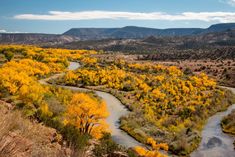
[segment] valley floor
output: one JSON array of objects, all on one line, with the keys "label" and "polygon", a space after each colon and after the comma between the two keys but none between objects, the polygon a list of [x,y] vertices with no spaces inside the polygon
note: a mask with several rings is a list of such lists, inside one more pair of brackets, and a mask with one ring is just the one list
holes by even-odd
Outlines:
[{"label": "valley floor", "polygon": [[[16,153],[30,156],[39,153],[46,153],[45,156],[54,156],[58,154],[65,156],[81,155],[89,145],[88,140],[93,140],[91,155],[100,157],[117,153],[122,153],[121,157],[140,155],[144,152],[160,155],[159,149],[168,150],[169,145],[169,152],[177,156],[187,156],[199,146],[200,142],[204,137],[201,133],[209,117],[227,109],[233,103],[234,95],[229,91],[218,87],[215,80],[220,80],[219,83],[228,85],[233,84],[235,65],[233,60],[211,61],[206,60],[171,62],[158,62],[138,60],[135,56],[121,55],[95,54],[98,52],[82,50],[46,49],[31,46],[1,46],[0,66],[0,98],[13,103],[9,104],[1,101],[1,109],[2,119],[0,123],[0,141],[8,141],[0,149],[0,153],[5,153],[8,149],[17,150],[9,153]],[[225,132],[233,133],[233,112],[222,120],[222,126]],[[9,147],[18,142],[23,142],[27,148]],[[148,150],[137,146],[142,144],[151,145],[152,149]],[[89,121],[97,124],[94,129],[89,130]],[[122,145],[135,148],[127,149],[119,146],[113,140]],[[82,125],[86,119],[84,115],[88,117],[87,125]],[[109,133],[107,123],[110,125],[112,139]],[[46,145],[48,151],[42,152]],[[213,78],[199,72],[204,72]],[[108,116],[107,107],[111,115]],[[18,122],[12,117],[17,117]],[[30,133],[28,128],[33,129]],[[93,92],[87,89],[96,90]],[[107,100],[106,104],[102,99]],[[48,86],[48,82],[53,84]],[[77,62],[68,62],[72,60]]]},{"label": "valley floor", "polygon": [[[142,88],[137,84],[136,86],[135,77],[130,83],[127,79],[140,75],[143,77],[147,76],[151,82],[147,82],[147,89],[149,84],[154,83],[152,87],[156,85],[150,76],[155,74],[154,70],[152,72],[148,72],[155,68],[148,62],[142,62],[132,61],[127,63],[121,61],[113,62],[109,55],[109,60],[104,60],[104,58],[96,64],[95,60],[91,59],[86,59],[82,68],[74,72],[70,72],[60,79],[56,81],[59,84],[63,84],[104,91],[110,93],[116,97],[133,112],[121,119],[121,128],[142,143],[146,143],[146,139],[149,137],[154,137],[159,142],[165,142],[169,144],[171,152],[178,155],[187,155],[198,147],[201,138],[200,133],[207,119],[218,111],[226,110],[227,107],[232,104],[232,96],[231,92],[216,88],[208,88],[204,91],[208,94],[209,91],[215,91],[215,95],[202,100],[212,99],[206,108],[205,103],[209,102],[202,102],[203,107],[205,110],[198,113],[199,111],[194,112],[199,116],[187,115],[192,118],[185,118],[191,121],[181,126],[180,122],[174,123],[170,120],[172,118],[183,123],[185,123],[183,119],[181,120],[179,113],[172,114],[164,113],[163,119],[160,117],[154,117],[162,124],[159,124],[153,120],[146,119],[146,111],[142,109],[141,103],[146,103],[141,99],[136,98],[136,93],[140,92],[135,88]],[[151,101],[145,100],[148,101],[147,105],[152,103],[151,95],[146,94]],[[193,73],[186,73],[183,75],[193,75]],[[165,80],[171,79],[171,75]],[[180,74],[178,79],[182,79]],[[220,95],[220,91],[225,94]],[[198,99],[195,103],[200,103]],[[163,85],[158,84],[159,88]],[[173,72],[177,72],[176,68]],[[207,78],[202,78],[206,81]],[[112,68],[108,69],[110,65]],[[160,96],[161,92],[157,94]],[[129,70],[131,75],[128,74]],[[144,82],[142,82],[142,83],[144,87]],[[143,94],[142,97],[146,97]],[[164,116],[167,116],[165,120]],[[192,122],[196,120],[196,123]],[[160,65],[158,68],[161,69]],[[106,75],[107,68],[108,70]],[[193,128],[189,129],[186,128]]]}]

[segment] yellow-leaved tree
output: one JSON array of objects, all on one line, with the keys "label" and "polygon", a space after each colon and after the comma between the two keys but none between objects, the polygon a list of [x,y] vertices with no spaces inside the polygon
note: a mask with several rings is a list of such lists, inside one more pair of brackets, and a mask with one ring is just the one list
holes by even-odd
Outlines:
[{"label": "yellow-leaved tree", "polygon": [[106,118],[108,117],[108,113],[105,102],[101,100],[101,102],[89,95],[84,93],[76,93],[78,94],[74,94],[71,101],[67,107],[67,109],[65,115],[65,119],[64,123],[72,125],[77,127],[82,134],[88,134],[97,139],[101,138],[104,132],[108,132],[108,126],[106,122]]},{"label": "yellow-leaved tree", "polygon": [[0,89],[1,89],[7,90],[10,94],[14,95],[18,92],[20,91],[18,90],[24,86],[29,86],[34,80],[33,78],[28,76],[25,72],[18,72],[10,68],[1,68],[0,71]]},{"label": "yellow-leaved tree", "polygon": [[135,150],[138,154],[139,155],[142,157],[167,157],[167,155],[165,155],[159,152],[159,149],[164,149],[162,150],[168,151],[168,145],[164,143],[161,143],[157,144],[155,140],[151,138],[148,138],[147,141],[147,143],[151,145],[152,149],[153,150],[148,150],[140,146],[135,147]]}]

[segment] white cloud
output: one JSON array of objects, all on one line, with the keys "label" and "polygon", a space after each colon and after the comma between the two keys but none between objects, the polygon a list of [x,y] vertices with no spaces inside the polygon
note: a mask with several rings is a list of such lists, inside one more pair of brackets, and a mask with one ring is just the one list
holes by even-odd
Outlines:
[{"label": "white cloud", "polygon": [[118,20],[116,19],[136,20],[155,20],[176,21],[190,21],[194,20],[210,22],[235,22],[235,12],[185,12],[178,14],[170,14],[162,12],[152,12],[148,13],[140,12],[132,12],[110,11],[89,11],[71,12],[53,11],[49,11],[49,13],[47,14],[23,14],[15,15],[14,17],[15,19],[32,20],[84,20],[105,19],[111,19]]},{"label": "white cloud", "polygon": [[3,29],[0,29],[0,33],[7,33],[7,31]]},{"label": "white cloud", "polygon": [[227,4],[233,7],[235,7],[235,0],[219,0],[220,4],[221,3]]},{"label": "white cloud", "polygon": [[0,27],[0,33],[26,33],[28,32],[24,32],[12,31],[8,31],[4,29],[1,29]]},{"label": "white cloud", "polygon": [[232,6],[235,7],[235,0],[228,0],[227,3]]}]

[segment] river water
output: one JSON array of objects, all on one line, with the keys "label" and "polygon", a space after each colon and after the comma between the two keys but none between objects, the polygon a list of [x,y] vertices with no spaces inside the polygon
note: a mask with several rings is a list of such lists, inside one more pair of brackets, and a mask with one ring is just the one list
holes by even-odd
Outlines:
[{"label": "river water", "polygon": [[[193,157],[235,157],[235,152],[233,146],[233,142],[235,137],[223,133],[220,126],[220,123],[223,117],[229,114],[235,108],[235,104],[231,106],[225,111],[220,112],[209,118],[207,123],[204,128],[202,132],[202,140],[198,149],[194,151],[191,155]],[[143,145],[130,136],[125,132],[120,129],[120,118],[130,113],[119,100],[111,94],[99,91],[93,91],[106,102],[108,110],[110,114],[107,119],[107,123],[109,124],[110,129],[113,140],[119,144],[128,148]],[[91,91],[84,88],[73,87],[69,86],[57,86],[72,90],[79,91]],[[80,67],[80,64],[76,62],[71,62],[67,70],[75,70]],[[49,78],[44,80],[40,80],[40,82],[45,84],[47,80],[51,78],[55,78],[61,76],[61,74],[56,76],[55,75]],[[235,92],[235,88],[229,88],[234,92]]]},{"label": "river water", "polygon": [[[127,134],[127,133],[120,129],[120,119],[121,117],[126,115],[130,113],[129,112],[128,110],[117,98],[110,94],[105,92],[97,91],[93,91],[106,102],[108,111],[109,111],[109,117],[107,118],[107,122],[111,131],[111,133],[113,140],[119,144],[128,148],[143,145],[137,141],[132,137]],[[80,67],[80,64],[75,62],[71,62],[68,68],[70,70],[74,70]],[[65,88],[72,90],[89,91],[88,89],[82,88],[73,87],[67,86],[59,86]]]},{"label": "river water", "polygon": [[[198,149],[194,151],[191,155],[191,157],[235,157],[235,152],[234,148],[233,143],[235,139],[235,136],[231,136],[227,134],[223,133],[222,129],[221,128],[220,123],[223,117],[229,114],[233,110],[235,109],[235,104],[232,104],[226,111],[217,113],[208,119],[207,123],[204,127],[202,133],[202,140]],[[222,87],[228,89],[234,92],[235,94],[235,88]]]}]

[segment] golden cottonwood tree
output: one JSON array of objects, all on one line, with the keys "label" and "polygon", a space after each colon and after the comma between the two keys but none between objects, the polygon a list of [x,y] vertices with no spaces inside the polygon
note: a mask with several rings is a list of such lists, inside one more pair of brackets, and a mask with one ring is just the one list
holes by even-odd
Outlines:
[{"label": "golden cottonwood tree", "polygon": [[28,76],[25,72],[20,72],[18,73],[17,71],[13,70],[10,68],[1,68],[0,71],[0,82],[1,88],[2,88],[8,91],[9,93],[14,95],[15,94],[19,91],[19,89],[25,85],[29,86],[33,80],[32,78]]},{"label": "golden cottonwood tree", "polygon": [[14,70],[18,72],[24,72],[28,74],[30,76],[43,76],[49,74],[50,70],[48,66],[46,64],[29,59],[23,59],[17,62],[18,61],[12,61],[7,63],[3,65],[3,68],[11,68],[9,69]]},{"label": "golden cottonwood tree", "polygon": [[77,93],[79,94],[74,94],[74,95],[69,105],[67,106],[67,110],[65,114],[65,124],[69,124],[73,125],[77,127],[81,133],[88,134],[98,139],[102,137],[103,132],[108,132],[108,126],[105,120],[106,119],[108,115],[108,111],[107,111],[105,102],[100,102],[94,98],[93,98],[87,94],[81,93]]},{"label": "golden cottonwood tree", "polygon": [[159,152],[159,149],[164,149],[162,150],[168,151],[168,145],[164,143],[161,143],[157,144],[155,140],[151,138],[148,138],[147,141],[147,143],[151,145],[152,150],[148,150],[140,146],[135,147],[135,150],[138,154],[139,155],[143,157],[167,157],[167,156]]}]

